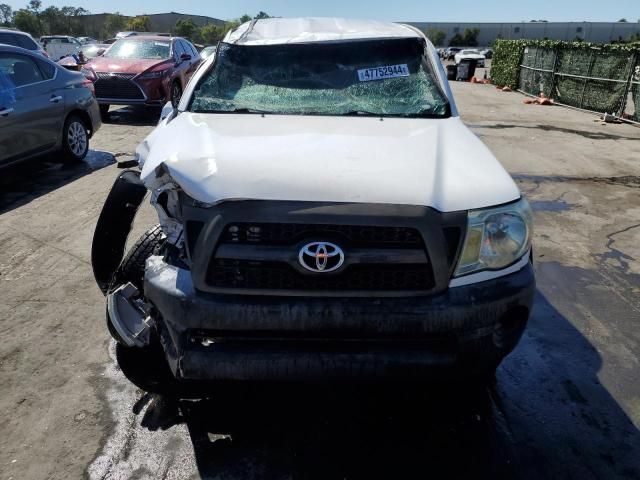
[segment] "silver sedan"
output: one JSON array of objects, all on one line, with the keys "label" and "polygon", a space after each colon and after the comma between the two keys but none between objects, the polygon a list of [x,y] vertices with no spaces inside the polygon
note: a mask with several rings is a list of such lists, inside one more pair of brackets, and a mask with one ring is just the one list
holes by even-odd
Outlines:
[{"label": "silver sedan", "polygon": [[88,152],[90,138],[101,125],[99,109],[95,96],[92,82],[79,73],[69,71],[49,60],[22,48],[0,44],[0,168],[37,156],[59,151],[61,160],[73,162],[82,160]]}]

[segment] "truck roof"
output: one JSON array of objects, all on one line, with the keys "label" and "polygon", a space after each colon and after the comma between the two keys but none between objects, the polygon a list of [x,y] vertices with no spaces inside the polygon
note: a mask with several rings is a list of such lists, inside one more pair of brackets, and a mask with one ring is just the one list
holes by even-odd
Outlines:
[{"label": "truck roof", "polygon": [[320,17],[306,17],[302,18],[273,18],[254,20],[243,24],[227,34],[223,41],[229,43],[250,46],[296,43],[334,42],[352,40],[406,38],[422,38],[421,34],[412,27],[398,23],[340,18]]}]

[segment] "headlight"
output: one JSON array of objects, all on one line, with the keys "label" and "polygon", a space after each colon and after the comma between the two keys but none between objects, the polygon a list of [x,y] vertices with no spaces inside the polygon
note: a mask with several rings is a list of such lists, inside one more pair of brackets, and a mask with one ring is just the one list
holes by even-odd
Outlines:
[{"label": "headlight", "polygon": [[87,78],[93,81],[94,81],[98,78],[97,77],[95,73],[92,69],[83,67],[81,70],[81,73]]},{"label": "headlight", "polygon": [[523,198],[517,202],[504,206],[488,209],[469,211],[468,216],[467,230],[463,249],[454,276],[459,276],[483,270],[497,270],[505,268],[514,263],[530,250],[531,245],[532,231],[532,214],[528,202]]},{"label": "headlight", "polygon": [[157,78],[161,77],[167,73],[168,69],[164,69],[166,70],[159,70],[146,72],[140,75],[140,78],[148,79],[151,78]]}]

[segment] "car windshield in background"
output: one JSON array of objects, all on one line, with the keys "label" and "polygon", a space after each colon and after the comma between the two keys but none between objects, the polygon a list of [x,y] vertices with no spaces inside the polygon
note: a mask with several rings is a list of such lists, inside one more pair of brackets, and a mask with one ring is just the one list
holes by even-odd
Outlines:
[{"label": "car windshield in background", "polygon": [[223,43],[218,47],[215,65],[200,81],[191,99],[190,110],[196,112],[246,112],[286,114],[409,116],[441,117],[449,115],[449,105],[446,97],[440,88],[430,63],[424,54],[424,43],[419,39],[394,39],[356,42],[258,46],[242,46]]},{"label": "car windshield in background", "polygon": [[110,58],[126,58],[149,59],[166,59],[170,57],[170,42],[151,40],[146,41],[136,40],[119,40],[112,45],[110,49],[106,52],[104,56]]}]

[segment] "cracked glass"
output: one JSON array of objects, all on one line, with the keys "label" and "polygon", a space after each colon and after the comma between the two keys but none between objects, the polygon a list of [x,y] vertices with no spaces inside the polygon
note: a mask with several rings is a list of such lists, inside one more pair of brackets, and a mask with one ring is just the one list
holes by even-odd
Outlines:
[{"label": "cracked glass", "polygon": [[[252,46],[220,44],[214,66],[200,81],[193,94],[189,110],[202,113],[231,112],[318,115],[359,115],[429,117],[442,117],[450,115],[448,101],[441,89],[426,55],[423,40],[416,39],[403,39]],[[380,72],[381,78],[364,81],[358,71],[375,69]],[[397,76],[383,76],[386,71],[403,72]]]}]

